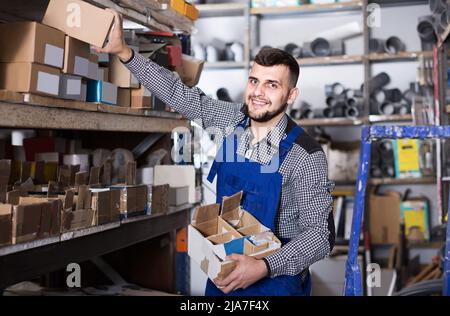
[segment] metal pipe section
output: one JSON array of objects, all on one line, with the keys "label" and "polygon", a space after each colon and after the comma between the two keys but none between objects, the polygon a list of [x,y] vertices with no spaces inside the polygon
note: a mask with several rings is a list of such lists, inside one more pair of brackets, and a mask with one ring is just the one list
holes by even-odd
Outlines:
[{"label": "metal pipe section", "polygon": [[338,40],[330,41],[326,39],[322,38],[315,38],[312,42],[308,42],[304,43],[303,50],[303,57],[320,57],[340,55],[344,55],[344,44],[342,40]]},{"label": "metal pipe section", "polygon": [[369,41],[369,52],[372,53],[381,53],[384,51],[385,47],[385,40],[377,38],[371,38]]},{"label": "metal pipe section", "polygon": [[229,102],[233,102],[233,101],[230,96],[228,90],[225,88],[219,88],[216,93],[219,100]]},{"label": "metal pipe section", "polygon": [[378,112],[383,115],[391,115],[395,113],[395,108],[394,104],[386,102],[379,104],[379,108]]},{"label": "metal pipe section", "polygon": [[402,92],[397,88],[393,88],[395,89],[390,89],[384,90],[385,96],[388,101],[395,102],[400,102],[402,99]]},{"label": "metal pipe section", "polygon": [[302,48],[297,45],[298,44],[292,43],[288,43],[284,48],[284,50],[293,56],[293,57],[298,58],[302,57]]},{"label": "metal pipe section", "polygon": [[390,78],[388,74],[384,72],[382,72],[373,77],[369,80],[369,91],[373,92],[380,89],[386,85],[389,84],[390,80]]},{"label": "metal pipe section", "polygon": [[325,85],[325,95],[328,97],[332,97],[342,95],[345,91],[345,89],[343,85],[337,82],[336,83]]},{"label": "metal pipe section", "polygon": [[345,110],[345,115],[347,118],[354,119],[358,117],[359,116],[359,112],[358,107],[354,106],[347,106]]},{"label": "metal pipe section", "polygon": [[391,36],[385,41],[384,48],[385,52],[391,54],[397,54],[397,53],[405,51],[406,47],[404,43],[399,38],[395,36]]},{"label": "metal pipe section", "polygon": [[417,29],[419,36],[421,39],[422,43],[434,43],[437,41],[437,37],[434,28],[435,19],[433,15],[426,15],[428,16],[423,16],[419,17],[418,22]]}]

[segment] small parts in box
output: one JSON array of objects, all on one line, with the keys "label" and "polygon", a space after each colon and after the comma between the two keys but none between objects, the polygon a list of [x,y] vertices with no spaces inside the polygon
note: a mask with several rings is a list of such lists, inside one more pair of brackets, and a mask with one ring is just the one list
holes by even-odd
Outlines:
[{"label": "small parts in box", "polygon": [[275,235],[268,228],[263,225],[252,215],[248,212],[242,209],[240,205],[243,192],[239,192],[231,197],[225,197],[222,202],[222,206],[221,211],[219,204],[215,204],[198,207],[194,214],[192,223],[188,228],[188,240],[189,244],[188,249],[189,256],[200,265],[202,270],[212,279],[225,277],[234,269],[234,262],[224,261],[225,257],[233,253],[239,254],[243,254],[257,258],[262,258],[277,251],[281,247],[281,243]]}]

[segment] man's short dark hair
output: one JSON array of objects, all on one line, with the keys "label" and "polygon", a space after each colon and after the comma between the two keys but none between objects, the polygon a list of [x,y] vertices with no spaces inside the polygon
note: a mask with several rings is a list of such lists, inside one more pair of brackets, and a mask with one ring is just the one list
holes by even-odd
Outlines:
[{"label": "man's short dark hair", "polygon": [[288,67],[290,74],[290,81],[294,88],[297,83],[300,71],[299,65],[295,58],[290,54],[280,49],[268,47],[265,47],[260,50],[256,56],[254,62],[262,66],[271,67],[269,66],[283,65]]}]

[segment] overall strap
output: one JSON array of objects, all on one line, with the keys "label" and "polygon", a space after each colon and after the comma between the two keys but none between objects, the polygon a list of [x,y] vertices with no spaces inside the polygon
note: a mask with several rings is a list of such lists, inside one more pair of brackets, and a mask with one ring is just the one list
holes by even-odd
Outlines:
[{"label": "overall strap", "polygon": [[291,149],[294,143],[298,136],[304,133],[304,130],[300,127],[296,125],[288,132],[287,137],[280,142],[279,149],[279,165],[281,166],[288,153]]},{"label": "overall strap", "polygon": [[[210,183],[212,183],[220,167],[221,162],[216,161],[216,159],[215,159],[212,165],[209,173],[207,179]],[[222,162],[226,156],[226,152],[227,144],[228,137],[225,137],[219,150],[218,154],[222,154]],[[245,116],[238,124],[235,129],[234,131],[238,128],[243,128],[245,129],[249,124],[249,117]],[[232,135],[234,139],[234,159],[236,159],[237,148],[238,146],[238,141],[236,133],[233,132],[230,136]]]}]

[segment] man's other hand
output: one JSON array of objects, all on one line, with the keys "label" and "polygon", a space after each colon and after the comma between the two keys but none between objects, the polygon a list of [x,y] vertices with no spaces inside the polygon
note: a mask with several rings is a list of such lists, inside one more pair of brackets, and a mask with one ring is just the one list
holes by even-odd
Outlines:
[{"label": "man's other hand", "polygon": [[221,289],[224,293],[228,294],[232,291],[239,289],[245,289],[256,282],[263,278],[267,276],[268,272],[265,262],[262,260],[253,258],[249,256],[236,254],[232,254],[225,259],[230,260],[236,261],[236,267],[225,279],[221,280],[215,279],[214,282],[217,287]]}]

